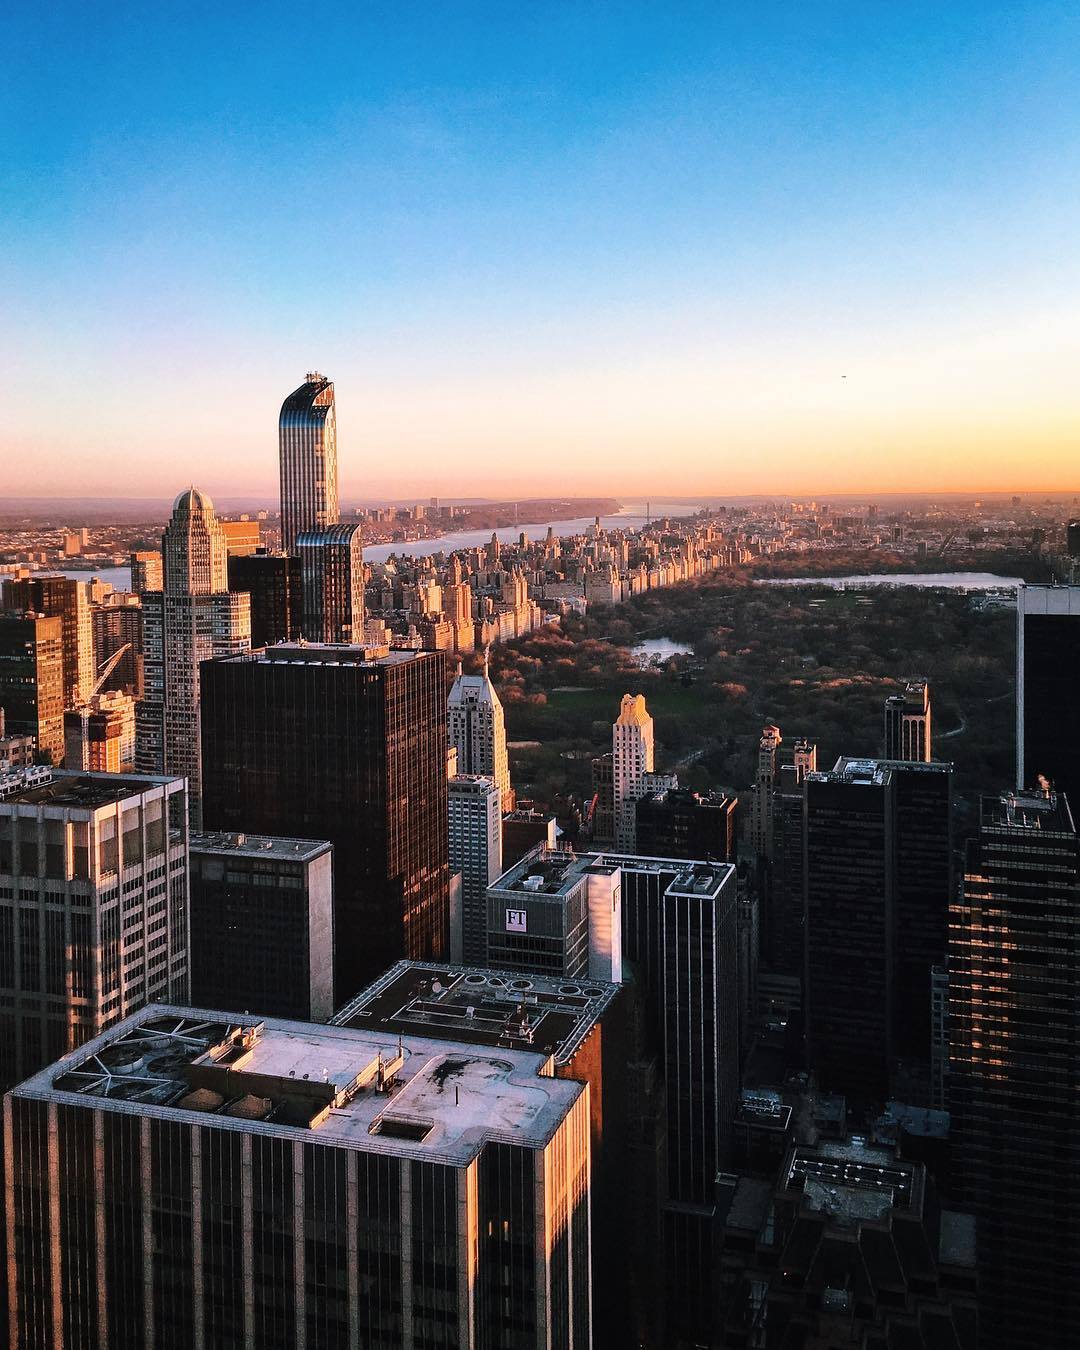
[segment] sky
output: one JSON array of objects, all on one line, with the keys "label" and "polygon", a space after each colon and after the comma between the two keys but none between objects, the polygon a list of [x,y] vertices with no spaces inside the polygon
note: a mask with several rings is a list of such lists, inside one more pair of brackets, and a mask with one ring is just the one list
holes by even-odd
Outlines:
[{"label": "sky", "polygon": [[853,0],[849,3],[529,3],[155,3],[23,3],[5,11],[0,99],[0,495],[166,495],[193,481],[213,493],[274,495],[278,406],[312,368],[336,383],[342,498],[1073,489],[1080,487],[1080,99],[1080,11],[1076,4]]}]

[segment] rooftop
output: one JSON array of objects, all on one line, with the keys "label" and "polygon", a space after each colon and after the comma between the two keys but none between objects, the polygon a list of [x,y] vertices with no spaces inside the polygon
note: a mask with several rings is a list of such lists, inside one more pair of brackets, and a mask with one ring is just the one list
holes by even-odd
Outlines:
[{"label": "rooftop", "polygon": [[938,761],[925,762],[876,758],[861,758],[840,756],[831,771],[816,771],[807,774],[807,780],[813,782],[838,782],[860,785],[883,786],[888,783],[894,770],[902,769],[906,772],[927,775],[939,775],[953,772],[952,762]]},{"label": "rooftop", "polygon": [[824,1214],[838,1224],[845,1225],[882,1218],[892,1209],[909,1209],[915,1197],[916,1179],[913,1165],[897,1159],[891,1150],[871,1145],[859,1138],[841,1142],[823,1142],[812,1148],[795,1147],[789,1157],[786,1188],[801,1190],[810,1209]]},{"label": "rooftop", "polygon": [[981,825],[1004,827],[1017,830],[1052,832],[1070,834],[1076,832],[1071,809],[1066,798],[1050,790],[1041,788],[1033,791],[1019,791],[981,797]]},{"label": "rooftop", "polygon": [[16,1095],[71,1104],[89,1104],[122,1113],[182,1118],[234,1129],[465,1166],[492,1140],[538,1149],[549,1141],[585,1087],[574,1081],[545,1076],[545,1055],[501,1046],[496,1054],[459,1042],[396,1033],[376,1027],[329,1026],[271,1018],[241,1021],[231,1014],[156,1004],[146,1007],[16,1087]]},{"label": "rooftop", "polygon": [[467,1044],[530,1050],[554,1056],[556,1064],[568,1062],[617,994],[620,986],[590,980],[582,983],[535,975],[521,976],[484,968],[401,961],[337,1013],[333,1024],[354,1027],[380,1027],[402,1035],[414,1033],[457,1040]]},{"label": "rooftop", "polygon": [[386,653],[385,648],[345,643],[331,643],[281,642],[269,647],[261,648],[220,659],[225,664],[235,664],[349,666],[391,666],[434,655],[430,652],[400,649]]},{"label": "rooftop", "polygon": [[190,837],[190,852],[202,854],[206,853],[266,857],[296,861],[308,861],[325,853],[333,847],[330,841],[291,838],[219,831],[215,832],[193,832]]},{"label": "rooftop", "polygon": [[679,895],[716,896],[735,869],[729,864],[598,852],[577,854],[569,850],[552,849],[539,845],[493,883],[489,889],[550,897],[560,897],[567,894],[589,874],[610,874],[619,868],[628,873],[649,873],[670,874],[667,893]]},{"label": "rooftop", "polygon": [[37,766],[11,772],[0,777],[0,800],[7,804],[37,805],[94,809],[118,803],[158,787],[183,784],[182,779],[171,776],[97,773]]}]

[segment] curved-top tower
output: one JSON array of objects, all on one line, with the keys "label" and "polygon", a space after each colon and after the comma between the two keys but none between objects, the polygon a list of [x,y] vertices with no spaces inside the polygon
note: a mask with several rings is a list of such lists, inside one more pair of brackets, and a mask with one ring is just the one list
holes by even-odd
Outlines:
[{"label": "curved-top tower", "polygon": [[308,372],[304,383],[286,398],[282,405],[279,418],[279,451],[282,547],[285,552],[295,553],[298,534],[305,531],[323,528],[339,522],[337,471],[336,414],[333,383],[319,372]]}]

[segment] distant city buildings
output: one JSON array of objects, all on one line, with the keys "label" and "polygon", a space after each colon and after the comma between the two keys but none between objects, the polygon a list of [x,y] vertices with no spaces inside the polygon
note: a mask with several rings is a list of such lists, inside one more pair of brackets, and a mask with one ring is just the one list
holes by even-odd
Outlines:
[{"label": "distant city buildings", "polygon": [[61,629],[64,708],[80,707],[90,696],[94,682],[93,634],[89,599],[86,583],[58,574],[39,574],[27,578],[9,580],[3,584],[5,608],[61,619]]},{"label": "distant city buildings", "polygon": [[188,992],[187,806],[184,781],[176,778],[70,772],[45,768],[23,769],[0,781],[0,1084],[9,1085],[80,1045],[129,1013],[155,1000],[186,999]]},{"label": "distant city buildings", "polygon": [[449,903],[446,676],[442,654],[401,651],[371,656],[363,647],[280,644],[264,650],[209,662],[202,666],[202,745],[205,829],[327,839],[333,844],[335,1005],[339,1005],[399,958],[442,959],[448,954]]},{"label": "distant city buildings", "polygon": [[333,1013],[333,904],[332,847],[327,841],[220,832],[193,834],[190,843],[191,1002],[244,1015],[257,1008],[270,1015],[317,1021],[327,1021]]},{"label": "distant city buildings", "polygon": [[137,710],[136,765],[141,772],[163,772],[185,776],[189,785],[189,808],[196,826],[201,817],[200,706],[200,664],[215,657],[238,653],[250,647],[250,609],[247,595],[228,591],[226,542],[211,499],[193,487],[178,494],[162,541],[163,591],[143,594],[144,666],[144,693]]},{"label": "distant city buildings", "polygon": [[490,676],[486,652],[482,673],[465,676],[459,668],[448,698],[447,709],[449,743],[457,749],[457,773],[490,777],[499,788],[503,811],[511,811],[514,804],[509,772],[503,707]]},{"label": "distant city buildings", "polygon": [[925,680],[906,683],[903,693],[889,695],[884,704],[885,759],[928,762],[932,759],[931,705],[929,685]]},{"label": "distant city buildings", "polygon": [[321,530],[339,522],[336,426],[336,409],[333,383],[319,372],[307,373],[304,383],[284,400],[279,414],[279,453],[282,550],[287,553],[296,553],[299,536],[306,531]]}]

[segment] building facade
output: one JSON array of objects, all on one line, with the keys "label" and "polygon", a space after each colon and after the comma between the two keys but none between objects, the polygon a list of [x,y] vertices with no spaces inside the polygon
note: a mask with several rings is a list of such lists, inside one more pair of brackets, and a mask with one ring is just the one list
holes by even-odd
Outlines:
[{"label": "building facade", "polygon": [[438,960],[448,953],[449,895],[445,659],[442,654],[396,651],[373,658],[361,647],[280,644],[262,651],[206,663],[202,669],[205,829],[327,839],[334,847],[334,929],[335,1003],[339,1004],[401,957]]},{"label": "building facade", "polygon": [[1080,586],[1038,586],[1021,584],[1017,589],[1017,709],[1016,786],[1021,789],[1032,787],[1043,777],[1072,803],[1080,799],[1080,713],[1072,675],[1080,658]]},{"label": "building facade", "polygon": [[0,707],[4,708],[7,733],[34,736],[38,755],[45,761],[60,766],[64,757],[64,713],[62,631],[60,619],[9,611],[0,613]]},{"label": "building facade", "polygon": [[1062,1350],[1075,1344],[1080,1314],[1080,1132],[1075,1111],[1080,1094],[1080,842],[1066,798],[1039,790],[982,799],[979,835],[969,842],[962,896],[951,905],[948,963],[948,1072],[945,1097],[952,1118],[957,1194],[976,1213],[982,1283],[984,1344],[994,1350]]},{"label": "building facade", "polygon": [[[478,775],[459,775],[451,776],[448,785],[449,838],[449,863],[451,871],[461,875],[460,915],[452,916],[452,927],[460,933],[461,960],[469,964],[487,964],[487,889],[502,873],[502,829],[501,794],[493,779]],[[451,940],[456,943],[458,932],[453,931]]]},{"label": "building facade", "polygon": [[22,1249],[50,1255],[7,1264],[10,1340],[24,1350],[139,1345],[162,1347],[457,1347],[461,1350],[541,1350],[590,1345],[592,1337],[589,1086],[550,1075],[542,1053],[275,1019],[235,1020],[220,1013],[157,1004],[93,1040],[81,1056],[45,1070],[4,1098],[8,1233]]},{"label": "building facade", "polygon": [[928,762],[932,759],[931,705],[929,684],[925,681],[914,681],[906,684],[903,692],[889,696],[884,704],[884,727],[885,759]]},{"label": "building facade", "polygon": [[144,627],[144,694],[137,710],[136,765],[141,772],[163,772],[187,777],[193,824],[198,824],[201,810],[200,707],[199,667],[206,660],[247,650],[250,645],[250,607],[247,595],[228,591],[226,544],[210,498],[193,487],[179,494],[163,536],[164,590],[143,595]]},{"label": "building facade", "polygon": [[130,772],[134,766],[136,727],[135,701],[130,695],[115,691],[95,695],[81,707],[65,713],[65,767],[69,769],[115,773]]},{"label": "building facade", "polygon": [[191,1001],[237,1014],[260,1008],[270,1015],[314,1021],[327,1021],[333,1013],[333,911],[332,848],[329,842],[220,832],[193,834],[190,841]]},{"label": "building facade", "polygon": [[322,529],[339,522],[337,469],[336,409],[333,383],[319,372],[309,372],[304,383],[284,400],[279,414],[279,453],[282,550],[295,554],[299,535],[305,531]]},{"label": "building facade", "polygon": [[258,552],[245,555],[230,554],[228,561],[228,588],[235,592],[247,592],[250,598],[251,647],[256,648],[283,641],[297,641],[301,636],[301,615],[302,611],[300,559],[294,555]]},{"label": "building facade", "polygon": [[345,642],[362,643],[364,634],[364,571],[361,528],[359,523],[330,525],[320,529],[302,531],[297,537],[295,548],[300,558],[301,578],[301,631],[305,640],[324,643]]},{"label": "building facade", "polygon": [[636,802],[644,792],[646,776],[654,772],[654,747],[653,720],[647,711],[644,696],[627,694],[622,697],[619,716],[613,724],[612,745],[612,772],[614,843],[616,851],[632,854],[636,852]]},{"label": "building facade", "polygon": [[476,675],[463,675],[460,665],[449,695],[447,707],[449,743],[458,750],[458,773],[480,775],[493,779],[499,787],[503,811],[513,810],[514,801],[509,772],[503,707],[490,677],[488,658],[485,651],[483,672]]},{"label": "building facade", "polygon": [[76,1047],[151,1000],[188,996],[188,904],[186,791],[182,780],[160,777],[100,775],[34,768],[15,774],[0,787],[0,1080],[9,1085]]},{"label": "building facade", "polygon": [[4,603],[7,608],[59,618],[61,623],[64,707],[68,708],[80,706],[89,698],[94,682],[93,632],[87,583],[58,574],[37,574],[28,578],[14,579],[4,582]]}]

